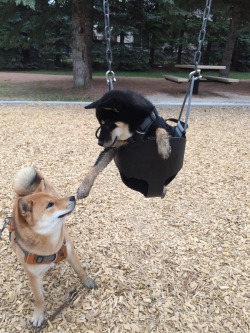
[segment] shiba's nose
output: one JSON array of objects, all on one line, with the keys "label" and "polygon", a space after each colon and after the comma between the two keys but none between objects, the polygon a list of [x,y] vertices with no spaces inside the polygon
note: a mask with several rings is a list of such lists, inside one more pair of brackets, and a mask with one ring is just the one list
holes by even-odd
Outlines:
[{"label": "shiba's nose", "polygon": [[69,201],[75,201],[75,197],[74,196],[70,196],[69,199]]}]

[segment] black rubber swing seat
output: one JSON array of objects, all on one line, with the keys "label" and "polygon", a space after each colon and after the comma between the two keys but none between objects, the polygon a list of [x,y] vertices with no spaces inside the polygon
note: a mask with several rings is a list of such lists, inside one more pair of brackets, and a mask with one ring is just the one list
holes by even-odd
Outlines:
[{"label": "black rubber swing seat", "polygon": [[158,153],[157,146],[155,138],[148,138],[144,141],[132,143],[120,148],[119,149],[114,159],[116,165],[120,173],[121,178],[124,184],[130,188],[141,193],[146,197],[161,197],[165,186],[169,184],[176,176],[182,167],[184,158],[186,140],[185,136],[180,137],[170,137],[171,153],[169,158],[165,160]]}]

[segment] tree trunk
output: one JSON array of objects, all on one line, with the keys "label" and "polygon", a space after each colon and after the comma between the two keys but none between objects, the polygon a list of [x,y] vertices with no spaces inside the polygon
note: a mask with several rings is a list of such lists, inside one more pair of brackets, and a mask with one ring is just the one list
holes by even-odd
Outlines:
[{"label": "tree trunk", "polygon": [[236,0],[234,6],[233,4],[232,15],[231,24],[227,42],[226,43],[224,51],[221,65],[226,66],[226,70],[220,70],[219,75],[221,77],[228,77],[230,70],[231,63],[234,49],[237,36],[237,34],[240,22],[241,12],[240,2]]},{"label": "tree trunk", "polygon": [[125,41],[125,35],[124,31],[121,31],[120,34],[120,44],[124,45]]},{"label": "tree trunk", "polygon": [[91,80],[92,76],[92,59],[91,55],[93,39],[93,0],[72,0],[72,23],[73,27],[72,46],[73,73],[73,83],[74,87],[84,87],[88,86]]}]

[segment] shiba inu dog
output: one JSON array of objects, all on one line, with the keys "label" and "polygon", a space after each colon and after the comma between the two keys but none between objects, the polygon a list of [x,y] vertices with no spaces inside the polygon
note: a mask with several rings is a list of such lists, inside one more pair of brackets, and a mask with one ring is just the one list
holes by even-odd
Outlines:
[{"label": "shiba inu dog", "polygon": [[78,189],[76,198],[80,199],[88,196],[96,178],[111,161],[120,147],[135,140],[144,140],[148,137],[152,136],[156,138],[158,152],[163,159],[167,159],[171,153],[171,148],[169,140],[173,128],[169,126],[164,119],[159,116],[153,104],[140,94],[134,91],[128,90],[113,90],[108,92],[100,99],[84,107],[87,109],[95,108],[97,119],[100,125],[96,133],[99,145],[106,148],[100,154],[94,166],[90,169],[82,183]]},{"label": "shiba inu dog", "polygon": [[75,197],[73,196],[62,198],[50,182],[46,179],[34,168],[27,167],[19,170],[14,177],[13,186],[17,196],[13,207],[13,211],[9,227],[10,235],[11,245],[28,276],[31,289],[34,295],[35,300],[33,316],[31,322],[35,328],[41,326],[44,320],[44,314],[45,304],[43,292],[43,277],[46,272],[58,262],[63,259],[67,260],[79,277],[82,283],[88,288],[97,288],[95,281],[90,278],[82,267],[79,259],[74,249],[72,241],[68,233],[63,219],[72,212],[75,207]]}]

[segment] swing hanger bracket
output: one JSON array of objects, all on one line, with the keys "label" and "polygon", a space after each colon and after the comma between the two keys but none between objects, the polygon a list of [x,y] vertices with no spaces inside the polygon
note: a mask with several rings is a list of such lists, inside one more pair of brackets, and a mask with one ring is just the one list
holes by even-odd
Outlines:
[{"label": "swing hanger bracket", "polygon": [[189,75],[189,79],[193,79],[191,78],[194,77],[194,80],[198,80],[202,78],[201,71],[202,70],[198,69],[194,71],[192,71]]},{"label": "swing hanger bracket", "polygon": [[106,72],[106,76],[107,84],[111,84],[109,83],[111,82],[115,83],[116,82],[115,73],[111,70],[109,70]]}]

